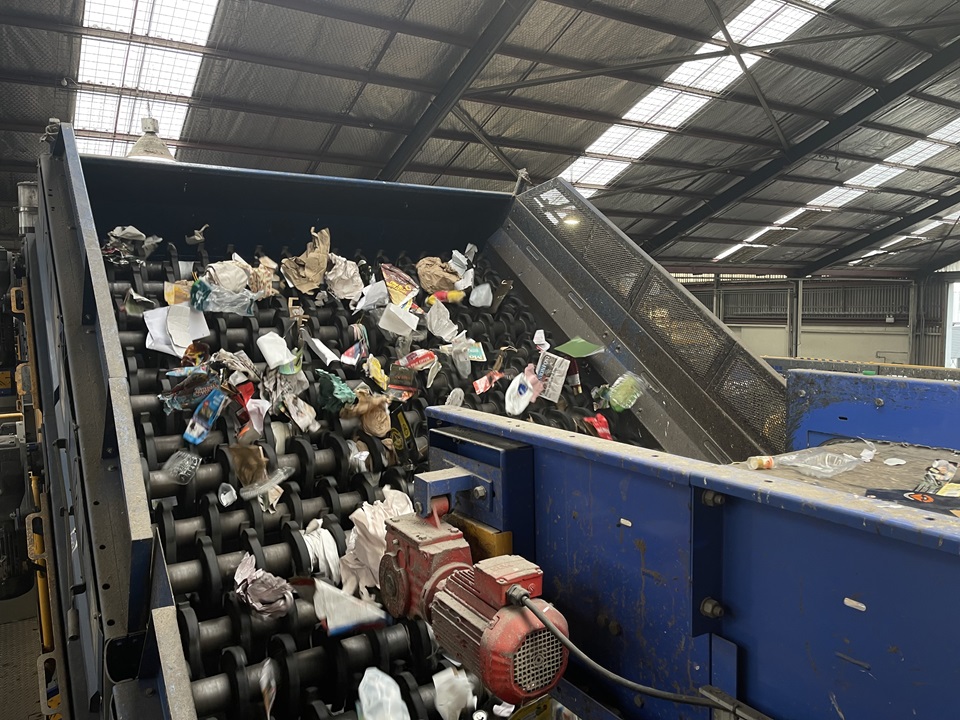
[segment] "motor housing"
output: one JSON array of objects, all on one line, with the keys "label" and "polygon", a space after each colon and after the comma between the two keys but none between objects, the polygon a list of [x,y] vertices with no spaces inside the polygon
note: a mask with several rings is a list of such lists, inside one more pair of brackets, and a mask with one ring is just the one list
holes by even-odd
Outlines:
[{"label": "motor housing", "polygon": [[457,570],[469,568],[472,562],[470,549],[460,530],[445,522],[436,519],[432,522],[411,514],[387,520],[386,525],[386,550],[379,567],[381,598],[386,609],[395,617],[421,618],[430,621],[429,610],[432,599],[441,582]]},{"label": "motor housing", "polygon": [[430,609],[432,627],[439,646],[480,678],[492,693],[506,702],[518,705],[546,694],[554,687],[562,676],[568,661],[568,652],[558,639],[527,608],[510,605],[506,592],[514,585],[519,585],[529,592],[534,602],[565,636],[569,632],[564,616],[541,598],[543,573],[538,566],[519,556],[511,555],[486,559],[469,568],[457,570],[448,576],[434,596]]}]

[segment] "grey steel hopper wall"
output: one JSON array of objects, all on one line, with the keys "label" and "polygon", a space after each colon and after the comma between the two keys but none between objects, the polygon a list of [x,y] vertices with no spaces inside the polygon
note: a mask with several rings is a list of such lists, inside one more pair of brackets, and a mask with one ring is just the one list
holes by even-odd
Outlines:
[{"label": "grey steel hopper wall", "polygon": [[[785,444],[786,393],[784,380],[738,342],[734,336],[682,286],[563,180],[556,179],[520,194],[504,233],[492,240],[491,247],[521,280],[527,291],[546,308],[562,332],[578,326],[574,316],[595,316],[595,320],[614,333],[611,338],[595,332],[593,339],[605,344],[617,360],[608,370],[623,368],[642,373],[655,384],[656,404],[666,409],[666,422],[676,422],[683,430],[684,442],[672,443],[661,416],[654,418],[650,401],[640,409],[640,419],[669,452],[718,460],[739,460],[756,451],[781,452]],[[570,293],[554,292],[533,277],[547,279],[569,284]]]}]

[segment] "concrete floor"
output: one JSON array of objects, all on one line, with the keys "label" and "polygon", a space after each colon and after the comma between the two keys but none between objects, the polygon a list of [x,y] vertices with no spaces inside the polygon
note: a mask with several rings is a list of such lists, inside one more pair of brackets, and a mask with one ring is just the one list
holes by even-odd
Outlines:
[{"label": "concrete floor", "polygon": [[32,591],[18,598],[0,602],[0,676],[4,681],[4,694],[0,715],[11,720],[41,720],[43,714],[40,707],[37,659],[41,652],[36,593]]}]

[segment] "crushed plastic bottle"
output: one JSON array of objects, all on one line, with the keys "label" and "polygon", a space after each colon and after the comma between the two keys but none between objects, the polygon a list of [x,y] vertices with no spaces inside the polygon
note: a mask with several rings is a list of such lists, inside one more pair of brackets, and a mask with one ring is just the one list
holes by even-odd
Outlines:
[{"label": "crushed plastic bottle", "polygon": [[631,372],[627,372],[620,376],[610,387],[608,398],[611,408],[616,412],[622,412],[634,406],[648,386],[646,382],[640,377]]}]

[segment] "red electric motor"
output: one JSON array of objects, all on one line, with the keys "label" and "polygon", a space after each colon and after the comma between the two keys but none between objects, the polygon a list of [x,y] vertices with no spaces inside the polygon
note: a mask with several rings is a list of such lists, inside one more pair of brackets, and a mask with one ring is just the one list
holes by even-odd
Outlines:
[{"label": "red electric motor", "polygon": [[535,604],[564,635],[568,635],[568,626],[562,614],[539,597],[542,591],[542,572],[538,566],[518,556],[500,556],[481,561],[471,568],[461,569],[449,575],[434,596],[430,607],[431,623],[439,646],[480,678],[492,693],[506,702],[518,705],[546,694],[558,683],[567,665],[568,652],[558,639],[527,608],[511,605],[506,592],[514,585],[519,585],[529,592]]},{"label": "red electric motor", "polygon": [[439,585],[453,572],[470,567],[472,560],[470,549],[460,530],[434,516],[431,521],[411,514],[388,520],[386,524],[386,549],[379,568],[381,595],[386,610],[396,617],[421,618],[430,621],[429,610],[430,604]]},{"label": "red electric motor", "polygon": [[567,666],[568,652],[559,640],[525,607],[512,605],[507,596],[508,589],[517,584],[527,591],[535,604],[565,636],[569,628],[561,613],[541,598],[543,574],[539,567],[519,556],[502,556],[486,559],[473,566],[469,547],[460,530],[439,519],[448,506],[444,500],[435,499],[432,517],[424,519],[412,514],[386,521],[386,550],[379,567],[381,595],[385,607],[393,616],[422,618],[431,623],[438,644],[443,651],[478,676],[494,695],[509,703],[520,704],[544,695],[556,685]]}]

